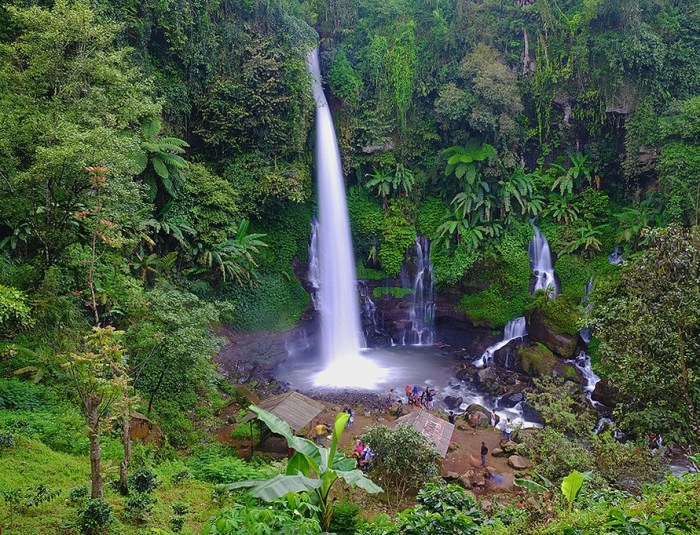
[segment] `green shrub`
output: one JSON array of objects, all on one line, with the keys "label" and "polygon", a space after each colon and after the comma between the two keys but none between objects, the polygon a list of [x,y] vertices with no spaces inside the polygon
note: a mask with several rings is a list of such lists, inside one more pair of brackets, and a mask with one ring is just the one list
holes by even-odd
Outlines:
[{"label": "green shrub", "polygon": [[0,409],[11,410],[33,411],[42,408],[55,402],[55,395],[51,390],[44,386],[21,381],[15,379],[7,380],[0,379]]},{"label": "green shrub", "polygon": [[453,248],[448,249],[442,246],[435,247],[431,247],[431,262],[433,265],[435,281],[436,286],[440,289],[457,285],[474,265],[479,258],[479,252],[469,248],[466,243],[462,243]]},{"label": "green shrub", "polygon": [[140,524],[147,522],[155,508],[155,499],[150,494],[140,493],[135,493],[128,496],[125,500],[125,508],[124,512],[126,517],[133,523]]},{"label": "green shrub", "polygon": [[0,449],[5,448],[13,448],[16,446],[16,442],[14,436],[11,432],[2,430],[4,431],[0,431]]},{"label": "green shrub", "polygon": [[220,447],[210,447],[192,459],[190,465],[194,477],[200,480],[218,484],[232,483],[240,481],[271,478],[278,471],[276,466],[272,465],[246,461],[231,455],[230,450]]},{"label": "green shrub", "polygon": [[160,485],[160,481],[158,481],[156,473],[148,468],[142,467],[129,477],[129,485],[135,492],[143,494],[149,493],[156,489]]},{"label": "green shrub", "polygon": [[582,472],[589,470],[593,467],[593,458],[590,452],[578,441],[572,440],[563,433],[551,428],[545,428],[535,433],[524,435],[523,440],[524,452],[537,463],[537,471],[552,481],[560,479],[575,470]]},{"label": "green shrub", "polygon": [[71,488],[68,492],[68,501],[71,505],[76,506],[81,506],[89,499],[90,495],[90,488],[86,485],[82,485]]},{"label": "green shrub", "polygon": [[436,462],[439,458],[439,454],[423,435],[411,426],[401,425],[393,429],[380,425],[375,425],[367,428],[362,437],[362,442],[371,444],[373,449],[376,453],[376,465],[377,479],[381,481],[388,502],[393,505],[400,504],[408,495],[417,491],[426,482],[434,478],[437,474]]},{"label": "green shrub", "polygon": [[177,533],[181,532],[184,525],[185,520],[190,508],[189,504],[181,502],[176,501],[171,504],[173,515],[170,520],[169,524],[172,530]]},{"label": "green shrub", "polygon": [[356,531],[360,509],[356,504],[345,501],[340,502],[334,502],[333,507],[332,516],[328,531],[340,535],[353,535]]},{"label": "green shrub", "polygon": [[78,525],[81,532],[86,535],[98,535],[114,520],[112,506],[102,499],[91,499],[86,502],[84,507],[80,511],[78,517]]}]

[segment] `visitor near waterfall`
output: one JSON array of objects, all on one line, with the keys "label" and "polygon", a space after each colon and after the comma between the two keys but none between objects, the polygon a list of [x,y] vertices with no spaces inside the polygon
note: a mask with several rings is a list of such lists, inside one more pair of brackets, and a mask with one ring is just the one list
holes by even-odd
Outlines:
[{"label": "visitor near waterfall", "polygon": [[315,426],[315,435],[314,440],[317,445],[321,445],[323,441],[327,436],[329,432],[328,428],[324,423],[320,423]]},{"label": "visitor near waterfall", "polygon": [[486,443],[482,441],[480,454],[481,452],[481,465],[486,468],[486,457],[488,453],[489,449],[488,448],[485,444]]}]

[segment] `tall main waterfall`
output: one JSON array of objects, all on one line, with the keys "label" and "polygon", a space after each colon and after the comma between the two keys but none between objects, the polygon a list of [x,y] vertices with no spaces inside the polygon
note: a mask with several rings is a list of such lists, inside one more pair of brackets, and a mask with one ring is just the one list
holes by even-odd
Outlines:
[{"label": "tall main waterfall", "polygon": [[360,357],[361,327],[354,259],[340,155],[330,110],[323,91],[317,48],[308,56],[308,67],[312,77],[312,86],[316,107],[315,142],[315,164],[318,196],[319,216],[316,231],[318,265],[313,267],[318,289],[316,302],[321,318],[322,339],[321,348],[325,369],[316,376],[315,383],[320,386],[351,386],[371,388],[373,384],[369,377],[376,377],[378,373],[371,363]]},{"label": "tall main waterfall", "polygon": [[[557,284],[555,280],[554,273],[549,245],[545,237],[537,226],[531,221],[534,232],[534,236],[528,247],[531,268],[536,277],[535,291],[542,289],[548,292],[550,298],[556,298],[558,291]],[[550,291],[546,290],[551,287]]]}]

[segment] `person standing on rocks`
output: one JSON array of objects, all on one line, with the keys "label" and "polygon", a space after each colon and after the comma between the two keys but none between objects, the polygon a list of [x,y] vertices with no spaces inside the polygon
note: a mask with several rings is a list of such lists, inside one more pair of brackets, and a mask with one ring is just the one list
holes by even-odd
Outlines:
[{"label": "person standing on rocks", "polygon": [[482,441],[481,450],[481,463],[482,467],[486,468],[486,457],[488,453],[489,449],[488,448],[485,444],[486,443]]},{"label": "person standing on rocks", "polygon": [[492,409],[491,415],[490,418],[490,425],[493,427],[497,427],[498,424],[500,419],[498,415],[497,414],[495,409]]},{"label": "person standing on rocks", "polygon": [[453,411],[450,411],[448,417],[448,419],[449,423],[454,424],[455,424],[455,415]]},{"label": "person standing on rocks", "polygon": [[388,392],[387,397],[387,402],[388,408],[391,408],[393,402],[394,390],[393,388]]}]

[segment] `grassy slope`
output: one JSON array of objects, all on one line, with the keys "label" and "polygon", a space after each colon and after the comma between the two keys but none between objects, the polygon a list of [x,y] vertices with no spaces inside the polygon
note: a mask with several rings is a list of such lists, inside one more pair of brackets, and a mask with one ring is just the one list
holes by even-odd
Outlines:
[{"label": "grassy slope", "polygon": [[[76,519],[76,509],[65,502],[69,488],[89,483],[89,458],[85,456],[76,456],[55,452],[40,442],[16,436],[17,444],[15,448],[0,452],[0,489],[25,488],[43,484],[53,489],[60,489],[61,494],[58,499],[38,510],[32,508],[26,513],[14,517],[13,526],[9,527],[9,509],[0,501],[0,524],[3,535],[44,535],[54,533],[64,533],[63,527],[69,526]],[[184,468],[184,464],[176,461],[160,465],[156,470],[163,484],[153,493],[157,499],[156,509],[151,519],[147,524],[136,526],[129,524],[123,516],[123,498],[105,485],[106,500],[113,506],[117,522],[112,531],[114,533],[128,534],[147,533],[150,527],[167,528],[171,515],[170,505],[174,500],[189,503],[191,512],[182,533],[199,533],[203,525],[221,506],[211,501],[212,484],[189,479],[175,486],[171,482],[171,475]],[[116,478],[118,466],[114,463],[106,463],[105,470],[105,480]]]}]

